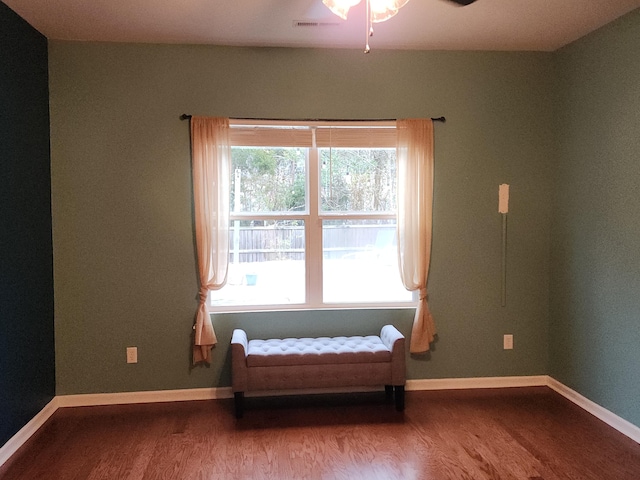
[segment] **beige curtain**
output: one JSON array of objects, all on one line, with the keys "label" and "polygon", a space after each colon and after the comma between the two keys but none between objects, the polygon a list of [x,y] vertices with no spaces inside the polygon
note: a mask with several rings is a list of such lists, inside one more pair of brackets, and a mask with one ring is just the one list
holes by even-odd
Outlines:
[{"label": "beige curtain", "polygon": [[191,117],[192,167],[196,243],[199,279],[199,303],[194,328],[193,364],[201,362],[211,363],[211,348],[217,343],[207,304],[209,290],[221,288],[226,281],[228,268],[229,246],[229,192],[230,186],[231,152],[229,141],[229,120],[224,118]]},{"label": "beige curtain", "polygon": [[432,228],[433,181],[434,164],[433,143],[433,121],[429,119],[397,120],[397,161],[398,215],[397,219],[399,264],[402,281],[406,289],[412,291],[419,291],[419,302],[416,309],[410,344],[410,353],[423,353],[427,352],[436,332],[434,322],[428,306],[427,295],[427,284],[430,260]]}]

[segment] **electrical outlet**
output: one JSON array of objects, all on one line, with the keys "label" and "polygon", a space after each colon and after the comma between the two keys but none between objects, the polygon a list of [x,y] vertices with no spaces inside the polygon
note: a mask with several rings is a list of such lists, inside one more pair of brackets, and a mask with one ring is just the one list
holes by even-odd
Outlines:
[{"label": "electrical outlet", "polygon": [[137,358],[137,347],[127,347],[126,350],[126,355],[127,363],[137,363],[138,359]]},{"label": "electrical outlet", "polygon": [[503,347],[506,351],[507,350],[513,349],[513,335],[511,334],[505,334],[503,338]]}]

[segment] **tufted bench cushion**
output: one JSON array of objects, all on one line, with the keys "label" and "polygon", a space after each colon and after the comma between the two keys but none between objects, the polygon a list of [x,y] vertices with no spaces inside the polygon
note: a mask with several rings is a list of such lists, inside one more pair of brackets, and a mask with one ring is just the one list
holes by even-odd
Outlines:
[{"label": "tufted bench cushion", "polygon": [[389,362],[391,358],[391,349],[384,344],[379,336],[353,336],[347,337],[291,338],[282,339],[254,340],[248,341],[247,367],[298,365],[312,365],[358,363],[368,363]]},{"label": "tufted bench cushion", "polygon": [[405,357],[405,338],[393,325],[384,325],[379,335],[340,337],[294,338],[259,340],[248,340],[246,332],[240,329],[234,330],[231,342],[232,388],[236,402],[236,414],[239,419],[242,415],[244,393],[252,391],[283,390],[311,388],[340,388],[347,387],[384,386],[387,394],[395,392],[396,408],[401,411],[404,407]]}]

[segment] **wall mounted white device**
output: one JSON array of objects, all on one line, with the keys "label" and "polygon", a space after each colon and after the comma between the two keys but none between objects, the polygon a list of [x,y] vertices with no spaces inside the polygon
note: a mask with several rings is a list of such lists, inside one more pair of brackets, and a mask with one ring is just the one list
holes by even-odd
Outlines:
[{"label": "wall mounted white device", "polygon": [[509,202],[509,184],[501,184],[499,187],[499,213],[502,214],[502,292],[502,307],[506,306],[506,274],[507,270],[506,259],[507,237],[507,218]]}]

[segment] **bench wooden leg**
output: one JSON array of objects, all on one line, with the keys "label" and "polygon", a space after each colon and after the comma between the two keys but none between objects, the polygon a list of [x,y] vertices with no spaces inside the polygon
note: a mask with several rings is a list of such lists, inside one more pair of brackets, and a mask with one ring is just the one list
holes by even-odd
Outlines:
[{"label": "bench wooden leg", "polygon": [[244,392],[235,392],[234,395],[235,417],[238,419],[242,418],[244,413]]},{"label": "bench wooden leg", "polygon": [[395,406],[397,411],[403,411],[405,407],[405,387],[403,386],[396,386],[394,387],[395,393]]}]

